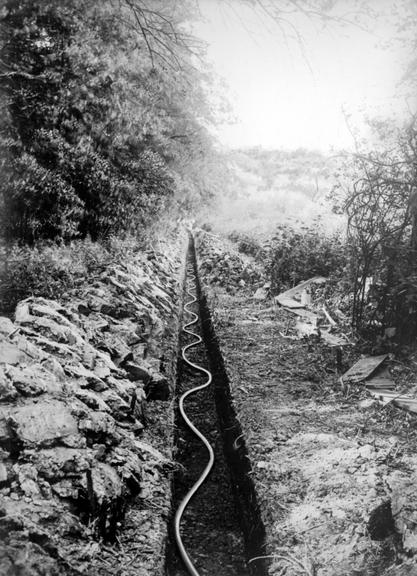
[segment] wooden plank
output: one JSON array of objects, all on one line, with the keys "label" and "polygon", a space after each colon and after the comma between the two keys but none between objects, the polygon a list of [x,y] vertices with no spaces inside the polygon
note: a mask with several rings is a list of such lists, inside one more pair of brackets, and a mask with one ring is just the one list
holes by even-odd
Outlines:
[{"label": "wooden plank", "polygon": [[278,295],[275,299],[280,305],[284,307],[293,309],[294,308],[304,308],[304,305],[297,301],[284,295]]},{"label": "wooden plank", "polygon": [[289,297],[291,298],[296,295],[299,294],[306,288],[312,284],[319,283],[324,283],[328,280],[321,276],[317,276],[305,281],[290,289],[282,293],[276,297],[276,299],[282,296]]},{"label": "wooden plank", "polygon": [[362,381],[368,378],[384,361],[388,356],[387,354],[378,356],[370,357],[366,357],[359,360],[343,375],[343,381],[346,383],[357,383]]},{"label": "wooden plank", "polygon": [[392,402],[392,404],[402,409],[413,413],[417,413],[417,399],[409,396],[388,390],[383,390],[379,391],[375,390],[370,390],[370,394],[378,400],[381,404],[385,405]]},{"label": "wooden plank", "polygon": [[395,383],[391,378],[384,376],[375,376],[368,380],[365,385],[368,389],[372,389],[377,390],[381,389],[384,390],[391,390],[395,388]]}]

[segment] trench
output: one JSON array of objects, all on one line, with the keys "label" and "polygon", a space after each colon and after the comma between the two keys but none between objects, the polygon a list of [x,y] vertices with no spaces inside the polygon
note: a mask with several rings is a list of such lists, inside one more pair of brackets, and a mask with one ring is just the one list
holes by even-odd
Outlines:
[{"label": "trench", "polygon": [[[181,533],[185,548],[200,576],[267,576],[267,559],[254,559],[265,555],[265,532],[262,522],[251,475],[251,467],[241,429],[234,407],[228,378],[218,342],[215,336],[209,310],[198,280],[194,243],[191,238],[187,261],[187,272],[185,284],[189,285],[189,273],[193,272],[197,278],[195,290],[197,301],[190,309],[199,315],[199,320],[192,330],[203,337],[203,343],[189,350],[187,354],[191,361],[210,370],[213,376],[212,385],[189,396],[185,406],[187,414],[212,445],[214,451],[215,461],[212,471],[185,511],[181,525]],[[203,383],[206,378],[193,369],[180,357],[177,370],[175,451],[176,469],[173,479],[173,514],[188,491],[201,474],[208,460],[207,450],[201,442],[189,429],[183,421],[178,410],[178,399],[182,393]],[[171,520],[170,536],[167,548],[166,565],[166,576],[187,576],[188,572],[183,564],[177,549]],[[180,348],[193,341],[192,337],[182,332],[180,336]]]}]

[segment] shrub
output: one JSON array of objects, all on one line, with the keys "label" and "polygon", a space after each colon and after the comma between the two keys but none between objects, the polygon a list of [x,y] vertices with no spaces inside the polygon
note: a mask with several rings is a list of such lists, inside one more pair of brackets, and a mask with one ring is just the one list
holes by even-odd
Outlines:
[{"label": "shrub", "polygon": [[83,203],[76,194],[74,188],[57,173],[40,165],[32,155],[25,153],[12,161],[3,175],[3,205],[1,221],[2,229],[7,238],[18,238],[22,241],[31,244],[39,239],[54,238],[69,239],[77,235],[78,223],[83,213]]},{"label": "shrub", "polygon": [[341,276],[346,265],[346,248],[344,242],[336,235],[327,236],[320,228],[307,227],[297,230],[287,225],[280,225],[269,243],[267,263],[267,270],[270,278],[272,292],[277,293],[302,281],[317,275],[331,276]]},{"label": "shrub", "polygon": [[260,243],[257,239],[250,235],[235,231],[228,235],[230,240],[237,244],[238,250],[242,253],[250,256],[257,257],[263,253],[262,247]]}]

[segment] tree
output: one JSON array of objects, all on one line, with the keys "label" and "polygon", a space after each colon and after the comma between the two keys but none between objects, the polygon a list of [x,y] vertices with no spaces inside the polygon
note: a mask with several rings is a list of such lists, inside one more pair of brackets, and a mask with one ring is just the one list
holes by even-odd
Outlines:
[{"label": "tree", "polygon": [[169,4],[156,0],[106,0],[99,4],[92,1],[41,2],[33,0],[9,1],[3,4],[1,23],[4,38],[0,59],[0,83],[8,110],[1,127],[4,167],[2,186],[3,224],[8,237],[33,242],[39,238],[70,238],[89,234],[94,238],[112,232],[142,228],[172,201],[181,197],[177,185],[191,178],[190,162],[181,161],[186,157],[200,165],[202,152],[210,153],[212,142],[204,125],[210,115],[202,86],[203,76],[192,63],[197,45],[182,27],[185,4]]}]

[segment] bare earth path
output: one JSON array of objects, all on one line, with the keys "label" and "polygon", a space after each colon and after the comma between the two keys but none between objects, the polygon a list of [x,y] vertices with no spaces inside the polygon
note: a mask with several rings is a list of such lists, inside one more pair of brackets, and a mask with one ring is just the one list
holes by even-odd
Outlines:
[{"label": "bare earth path", "polygon": [[[242,290],[234,296],[217,287],[208,290],[213,319],[230,378],[232,390],[253,466],[253,475],[266,527],[271,575],[366,576],[417,574],[417,568],[412,558],[417,549],[415,499],[414,492],[417,470],[416,418],[393,408],[370,403],[361,388],[343,394],[338,383],[334,352],[320,343],[288,340],[284,335],[292,317],[283,309],[270,310],[270,303],[257,304]],[[349,358],[345,357],[345,368],[349,366]]]}]

